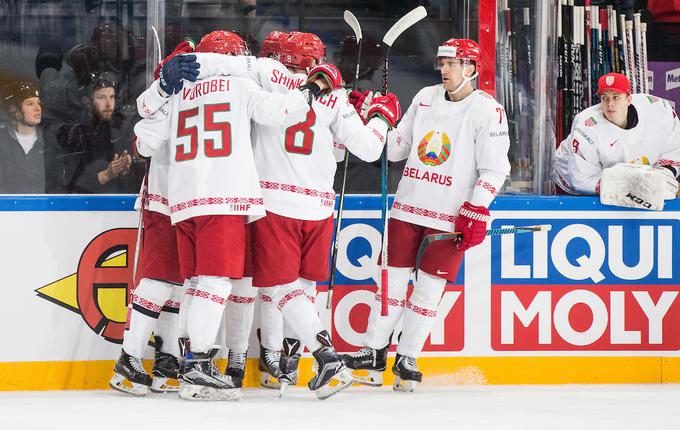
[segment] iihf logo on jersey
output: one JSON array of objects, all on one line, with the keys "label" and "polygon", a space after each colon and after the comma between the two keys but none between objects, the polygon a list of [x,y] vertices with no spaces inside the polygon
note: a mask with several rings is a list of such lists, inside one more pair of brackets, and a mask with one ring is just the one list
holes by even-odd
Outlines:
[{"label": "iihf logo on jersey", "polygon": [[86,324],[96,333],[111,342],[122,343],[124,327],[126,322],[128,298],[132,288],[131,282],[137,232],[136,228],[118,228],[103,232],[94,238],[87,246],[80,257],[76,273],[50,283],[35,290],[37,296],[81,315]]},{"label": "iihf logo on jersey", "polygon": [[425,165],[432,166],[438,166],[447,161],[451,153],[451,140],[445,132],[437,131],[429,131],[420,141],[418,147],[418,157]]}]

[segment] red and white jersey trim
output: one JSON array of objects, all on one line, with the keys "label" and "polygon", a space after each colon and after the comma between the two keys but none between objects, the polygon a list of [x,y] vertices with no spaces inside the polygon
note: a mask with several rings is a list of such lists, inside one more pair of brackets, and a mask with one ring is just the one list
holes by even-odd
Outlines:
[{"label": "red and white jersey trim", "polygon": [[318,190],[294,185],[268,181],[260,181],[261,188],[269,190],[278,190],[301,194],[306,195],[304,196],[318,197],[329,200],[334,200],[336,196],[334,192],[326,192]]},{"label": "red and white jersey trim", "polygon": [[453,223],[456,217],[454,215],[443,213],[438,212],[419,207],[403,204],[399,202],[395,201],[392,208],[400,211],[429,218],[436,219]]},{"label": "red and white jersey trim", "polygon": [[190,200],[173,205],[170,209],[173,214],[189,208],[213,205],[236,204],[264,205],[264,198],[236,197],[205,197]]},{"label": "red and white jersey trim", "polygon": [[160,204],[164,206],[169,206],[169,203],[167,197],[157,194],[149,194],[148,197],[149,201],[155,202]]}]

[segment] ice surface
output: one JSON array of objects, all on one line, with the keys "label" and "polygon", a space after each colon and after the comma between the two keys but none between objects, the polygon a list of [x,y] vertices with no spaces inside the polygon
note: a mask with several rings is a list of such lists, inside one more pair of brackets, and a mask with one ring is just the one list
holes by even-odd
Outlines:
[{"label": "ice surface", "polygon": [[298,387],[291,388],[284,399],[276,399],[274,390],[246,389],[240,402],[187,402],[170,395],[150,395],[145,398],[132,398],[113,391],[7,392],[0,393],[0,430],[39,430],[171,429],[175,428],[208,430],[217,429],[276,429],[314,430],[363,428],[373,430],[486,429],[521,430],[586,429],[620,430],[633,429],[680,429],[680,384],[651,385],[471,386],[418,386],[413,394],[395,393],[389,388],[352,387],[325,401],[319,401],[308,390]]}]

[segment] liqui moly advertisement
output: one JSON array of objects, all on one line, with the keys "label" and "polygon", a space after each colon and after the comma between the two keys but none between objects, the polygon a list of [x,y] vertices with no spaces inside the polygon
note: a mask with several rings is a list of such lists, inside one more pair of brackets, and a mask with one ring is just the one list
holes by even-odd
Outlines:
[{"label": "liqui moly advertisement", "polygon": [[680,334],[676,328],[680,322],[680,257],[676,248],[680,234],[680,221],[675,217],[653,217],[647,212],[627,212],[580,213],[565,217],[564,213],[494,220],[494,227],[528,224],[552,224],[552,231],[546,232],[493,238],[491,264],[491,346],[494,351],[675,351],[680,350]]}]

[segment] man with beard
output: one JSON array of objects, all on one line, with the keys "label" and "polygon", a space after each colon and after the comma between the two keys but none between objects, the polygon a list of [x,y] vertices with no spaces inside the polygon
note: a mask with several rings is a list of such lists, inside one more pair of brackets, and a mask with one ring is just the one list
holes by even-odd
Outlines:
[{"label": "man with beard", "polygon": [[133,161],[128,149],[131,140],[121,128],[121,120],[115,116],[116,94],[116,83],[105,74],[100,74],[93,78],[87,88],[88,94],[83,99],[83,103],[86,108],[83,113],[83,118],[79,124],[68,124],[61,127],[57,134],[58,141],[65,152],[64,158],[65,166],[65,189],[67,193],[108,193],[135,192],[139,187],[139,181],[128,176]]}]

